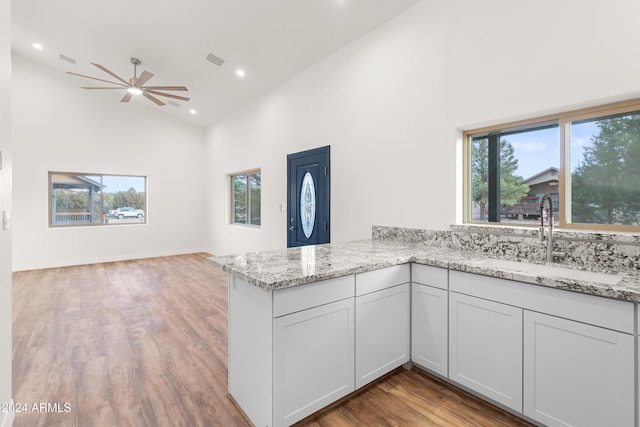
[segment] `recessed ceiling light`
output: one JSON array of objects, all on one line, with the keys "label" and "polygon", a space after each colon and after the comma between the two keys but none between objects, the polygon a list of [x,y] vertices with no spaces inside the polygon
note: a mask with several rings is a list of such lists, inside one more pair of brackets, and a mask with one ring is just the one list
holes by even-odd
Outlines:
[{"label": "recessed ceiling light", "polygon": [[43,50],[43,46],[41,44],[36,42],[37,43],[33,43],[32,46],[36,49],[41,51]]},{"label": "recessed ceiling light", "polygon": [[242,69],[237,69],[235,73],[236,73],[237,76],[241,77],[245,77],[245,75],[246,75],[244,70]]},{"label": "recessed ceiling light", "polygon": [[190,109],[189,112],[190,113],[194,115],[198,113],[197,112],[195,109]]}]

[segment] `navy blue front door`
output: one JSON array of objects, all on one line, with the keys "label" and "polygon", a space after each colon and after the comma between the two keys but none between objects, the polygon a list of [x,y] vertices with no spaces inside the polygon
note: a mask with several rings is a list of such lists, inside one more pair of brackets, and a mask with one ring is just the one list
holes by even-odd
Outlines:
[{"label": "navy blue front door", "polygon": [[330,242],[330,146],[327,146],[293,154],[287,155],[288,198],[287,236],[288,247],[292,247],[325,243]]}]

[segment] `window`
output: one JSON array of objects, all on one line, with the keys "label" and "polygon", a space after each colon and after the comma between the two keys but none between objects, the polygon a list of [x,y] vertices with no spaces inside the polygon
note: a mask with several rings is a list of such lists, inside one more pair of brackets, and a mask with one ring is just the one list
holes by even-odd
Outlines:
[{"label": "window", "polygon": [[522,128],[507,129],[472,135],[470,139],[471,149],[471,183],[472,221],[478,221],[524,223],[534,222],[540,215],[538,204],[540,197],[549,192],[557,199],[558,193],[559,158],[558,153],[559,140],[557,123]]},{"label": "window", "polygon": [[231,175],[231,215],[232,223],[239,224],[261,225],[261,174],[259,170],[240,174]]},{"label": "window", "polygon": [[55,172],[49,172],[49,227],[59,227],[115,224],[146,223],[146,178],[142,176],[129,176]]},{"label": "window", "polygon": [[545,194],[550,194],[553,201],[553,221],[563,227],[621,230],[637,230],[640,225],[640,99],[594,108],[569,112],[527,121],[465,132],[466,183],[465,188],[465,216],[467,222],[537,225],[540,220],[540,199]]}]

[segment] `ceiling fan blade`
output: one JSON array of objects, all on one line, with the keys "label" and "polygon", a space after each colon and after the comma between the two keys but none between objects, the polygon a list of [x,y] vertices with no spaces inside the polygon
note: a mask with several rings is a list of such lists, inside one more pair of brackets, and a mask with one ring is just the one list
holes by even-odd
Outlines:
[{"label": "ceiling fan blade", "polygon": [[154,76],[154,74],[149,72],[145,70],[142,73],[135,81],[134,85],[138,87],[140,87],[146,83],[150,78]]},{"label": "ceiling fan blade", "polygon": [[145,86],[144,89],[159,90],[182,91],[188,91],[188,89],[184,86]]},{"label": "ceiling fan blade", "polygon": [[147,88],[143,88],[145,91],[154,95],[167,97],[184,101],[188,101],[191,99],[186,97],[185,97],[167,93],[159,92],[154,90],[150,90]]},{"label": "ceiling fan blade", "polygon": [[143,91],[143,95],[148,99],[160,106],[162,106],[166,105],[166,104],[157,98],[153,96],[146,91]]},{"label": "ceiling fan blade", "polygon": [[90,63],[93,65],[110,75],[118,80],[128,86],[129,84],[128,82],[102,65],[100,64],[94,63]]},{"label": "ceiling fan blade", "polygon": [[127,92],[121,100],[120,102],[129,102],[133,95],[132,93],[128,92]]},{"label": "ceiling fan blade", "polygon": [[122,84],[110,81],[85,75],[72,72],[68,72],[66,73],[72,75],[76,76],[95,80],[111,84],[117,85],[121,87],[127,87],[130,85],[126,84]]}]

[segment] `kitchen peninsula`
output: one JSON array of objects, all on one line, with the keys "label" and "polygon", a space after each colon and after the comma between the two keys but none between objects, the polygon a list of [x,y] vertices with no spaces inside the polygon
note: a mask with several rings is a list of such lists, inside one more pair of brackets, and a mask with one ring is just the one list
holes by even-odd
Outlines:
[{"label": "kitchen peninsula", "polygon": [[635,425],[638,398],[635,388],[637,365],[635,350],[637,339],[636,303],[640,302],[640,282],[637,271],[595,271],[494,257],[481,252],[460,249],[441,242],[374,239],[210,258],[210,262],[229,273],[229,392],[256,426],[288,426],[362,387],[382,375],[410,361],[521,416],[548,425],[558,425],[560,421],[575,425]]}]

